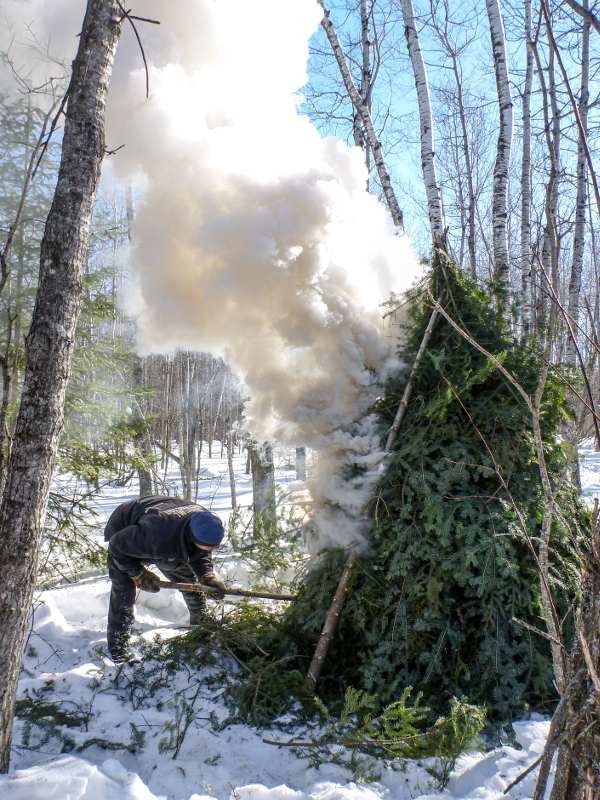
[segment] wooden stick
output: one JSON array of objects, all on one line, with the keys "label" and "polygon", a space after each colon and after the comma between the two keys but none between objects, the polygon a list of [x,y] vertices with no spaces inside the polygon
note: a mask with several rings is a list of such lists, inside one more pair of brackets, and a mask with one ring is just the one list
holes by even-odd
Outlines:
[{"label": "wooden stick", "polygon": [[411,740],[425,738],[431,734],[430,730],[425,732],[396,739],[372,739],[368,738],[361,740],[345,740],[321,742],[286,742],[271,740],[263,738],[262,742],[280,747],[294,747],[315,748],[336,746],[353,747],[364,745],[399,745]]},{"label": "wooden stick", "polygon": [[410,373],[409,378],[395,416],[395,418],[389,432],[385,447],[385,452],[389,453],[393,446],[404,415],[406,411],[412,390],[412,382],[421,360],[429,342],[438,313],[438,308],[434,307],[427,327]]},{"label": "wooden stick", "polygon": [[[314,688],[322,670],[323,664],[336,629],[341,611],[345,602],[348,584],[351,572],[357,556],[356,550],[351,550],[348,556],[339,583],[308,672],[305,681],[306,688]],[[411,370],[410,375],[398,408],[385,445],[384,452],[389,453],[392,448],[407,408],[412,390],[412,382],[420,362],[429,342],[438,313],[438,308],[434,307],[428,324]]]},{"label": "wooden stick", "polygon": [[315,686],[323,667],[323,663],[336,630],[342,608],[345,602],[348,585],[353,567],[356,559],[356,551],[352,550],[348,556],[331,606],[329,611],[315,652],[305,680],[305,686],[311,689]]},{"label": "wooden stick", "polygon": [[[240,589],[229,588],[225,590],[225,594],[233,596],[269,599],[284,601],[292,601],[296,599],[296,595],[268,593],[264,592],[257,592]],[[163,581],[159,581],[159,587],[167,589],[175,589],[184,592],[192,592],[210,594],[214,589],[209,586],[205,586],[201,584],[189,584]]]}]

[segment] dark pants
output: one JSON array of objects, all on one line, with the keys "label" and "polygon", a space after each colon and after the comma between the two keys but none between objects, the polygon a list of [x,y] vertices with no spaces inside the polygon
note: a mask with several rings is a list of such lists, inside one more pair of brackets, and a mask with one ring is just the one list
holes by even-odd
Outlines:
[{"label": "dark pants", "polygon": [[[108,615],[107,636],[109,652],[113,655],[118,655],[126,649],[134,620],[134,610],[137,588],[129,575],[117,569],[109,553],[108,560],[108,570],[112,585]],[[206,614],[206,599],[203,593],[189,592],[181,592],[190,613],[190,620],[192,624]],[[160,570],[169,581],[184,583],[196,583],[196,577],[189,566],[185,565],[176,569],[170,570]]]}]

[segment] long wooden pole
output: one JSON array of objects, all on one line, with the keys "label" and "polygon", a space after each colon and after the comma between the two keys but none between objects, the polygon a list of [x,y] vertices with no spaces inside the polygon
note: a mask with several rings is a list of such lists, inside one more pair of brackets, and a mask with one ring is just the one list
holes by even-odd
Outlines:
[{"label": "long wooden pole", "polygon": [[331,606],[326,619],[321,635],[305,680],[305,685],[309,688],[313,688],[320,676],[325,658],[336,630],[340,614],[345,602],[348,586],[357,555],[356,551],[352,550],[348,556]]},{"label": "long wooden pole", "polygon": [[412,390],[412,384],[414,377],[424,353],[428,345],[438,313],[438,309],[434,307],[427,327],[412,367],[410,375],[388,436],[384,450],[386,454],[390,452],[396,440],[397,434],[406,411]]},{"label": "long wooden pole", "polygon": [[[292,601],[296,599],[296,595],[261,592],[256,592],[248,590],[231,588],[224,591],[226,595],[242,597],[248,597],[268,599],[284,601]],[[205,586],[201,584],[191,584],[163,581],[159,581],[159,587],[167,589],[175,589],[184,592],[192,592],[210,594],[215,590],[209,586]]]},{"label": "long wooden pole", "polygon": [[[320,676],[327,653],[338,625],[339,617],[344,605],[351,575],[357,556],[357,552],[354,548],[349,553],[318,643],[305,679],[305,686],[310,689],[314,688]],[[406,411],[412,390],[412,382],[419,365],[428,345],[438,313],[438,309],[434,307],[428,324],[411,370],[407,384],[398,408],[384,448],[386,454],[390,452],[396,439],[397,434]]]}]

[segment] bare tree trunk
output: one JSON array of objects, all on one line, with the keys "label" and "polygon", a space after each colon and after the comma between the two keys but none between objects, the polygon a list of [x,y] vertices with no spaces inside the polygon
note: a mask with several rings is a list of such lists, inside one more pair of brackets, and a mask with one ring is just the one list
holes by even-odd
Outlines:
[{"label": "bare tree trunk", "polygon": [[[558,270],[560,241],[557,236],[556,223],[556,212],[558,197],[561,129],[557,102],[554,69],[554,50],[550,49],[548,64],[548,82],[546,83],[544,72],[537,46],[532,46],[535,59],[537,76],[540,83],[546,144],[550,161],[549,177],[545,192],[545,219],[541,259],[541,264],[555,291],[558,292]],[[545,314],[544,301],[548,292],[540,290],[540,314]],[[554,304],[550,302],[550,314],[553,313]],[[547,330],[552,331],[550,326]]]},{"label": "bare tree trunk", "polygon": [[520,233],[521,255],[521,277],[522,333],[523,337],[528,336],[531,325],[532,293],[531,289],[532,269],[531,226],[531,210],[532,194],[531,171],[531,98],[534,68],[534,56],[531,44],[532,36],[531,0],[525,0],[525,20],[526,66],[525,81],[522,98],[522,116],[523,138],[521,170],[521,229]]},{"label": "bare tree trunk", "polygon": [[457,100],[461,125],[462,145],[468,189],[468,236],[467,245],[469,256],[469,263],[471,272],[474,278],[477,278],[476,263],[476,240],[475,207],[476,203],[473,179],[473,170],[469,145],[464,103],[462,79],[456,54],[452,52],[453,71],[457,87]]},{"label": "bare tree trunk", "polygon": [[305,480],[307,475],[306,468],[306,447],[300,447],[295,449],[296,467],[296,479],[301,480]]},{"label": "bare tree trunk", "polygon": [[462,230],[461,237],[461,253],[460,262],[462,267],[464,249],[465,231],[466,235],[470,269],[473,277],[477,278],[476,263],[476,202],[473,175],[473,167],[471,155],[465,106],[462,73],[459,57],[460,48],[452,42],[449,31],[451,13],[448,0],[443,0],[444,21],[443,28],[439,23],[437,19],[438,2],[430,0],[430,4],[432,23],[441,43],[452,63],[452,69],[457,91],[456,101],[458,110],[460,125],[460,134],[455,134],[456,141],[461,140],[462,155],[464,160],[464,174],[467,182],[468,202],[466,213],[462,189],[462,172],[457,152],[456,163],[457,178],[461,187],[460,193],[461,223]]},{"label": "bare tree trunk", "polygon": [[[536,58],[538,70],[538,76],[542,90],[542,100],[547,147],[550,161],[549,179],[546,187],[545,208],[545,216],[546,220],[544,228],[541,262],[555,289],[558,293],[558,269],[559,257],[558,248],[560,243],[557,236],[556,221],[556,213],[559,195],[560,157],[560,141],[561,137],[560,118],[556,94],[556,85],[554,65],[555,61],[554,49],[550,48],[547,67],[548,78],[547,85],[544,77],[541,64],[537,53]],[[556,248],[556,253],[552,252]]]},{"label": "bare tree trunk", "polygon": [[[361,43],[362,63],[360,84],[358,90],[362,104],[366,107],[367,113],[370,113],[371,78],[371,47],[369,17],[368,0],[361,0],[360,5],[361,31]],[[369,169],[369,149],[365,139],[364,129],[360,114],[355,108],[353,122],[353,136],[355,146],[361,147],[365,152],[365,163]],[[370,179],[368,175],[366,189],[370,191]]]},{"label": "bare tree trunk", "polygon": [[254,526],[255,532],[259,530],[261,525],[272,528],[276,523],[276,506],[275,502],[273,450],[270,443],[266,442],[261,445],[253,441],[250,446],[250,455],[253,484],[253,498]]},{"label": "bare tree trunk", "polygon": [[[508,239],[508,205],[509,175],[512,149],[513,131],[513,104],[510,86],[504,24],[499,0],[485,0],[489,22],[499,106],[499,132],[493,182],[492,219],[494,270],[496,275],[505,288],[504,294],[509,295],[510,269]],[[507,298],[503,297],[501,301],[505,303]]]},{"label": "bare tree trunk", "polygon": [[[584,142],[580,134],[578,143],[577,162],[577,188],[572,263],[569,287],[568,312],[576,327],[579,319],[581,279],[585,241],[585,233],[587,198],[587,162]],[[580,98],[578,103],[580,119],[585,133],[587,136],[587,124],[589,91],[590,21],[584,20],[582,26],[582,36],[581,57],[582,61]],[[569,338],[567,342],[566,360],[574,366],[577,361],[577,357],[574,342]],[[583,0],[584,10],[588,10],[588,0]]]},{"label": "bare tree trunk", "polygon": [[237,506],[237,498],[235,480],[235,475],[233,461],[233,451],[234,445],[233,438],[233,434],[230,426],[227,436],[227,458],[231,497],[231,506],[234,510]]},{"label": "bare tree trunk", "polygon": [[64,403],[74,344],[90,224],[105,149],[104,130],[104,112],[114,56],[121,29],[117,0],[89,0],[71,79],[58,181],[41,246],[39,286],[27,343],[27,359],[22,397],[0,512],[0,687],[0,772],[7,772],[9,765],[14,703],[23,649],[37,573],[38,558],[52,473],[63,422]]},{"label": "bare tree trunk", "polygon": [[391,179],[386,165],[382,147],[372,122],[371,116],[361,99],[360,94],[356,87],[336,31],[322,0],[318,0],[319,5],[323,8],[324,14],[321,24],[326,34],[338,65],[346,91],[362,123],[368,145],[372,152],[382,189],[393,221],[400,234],[404,232],[402,211],[401,211],[391,183]]},{"label": "bare tree trunk", "polygon": [[408,49],[413,71],[418,101],[420,124],[421,152],[421,162],[427,200],[429,219],[433,242],[440,245],[445,249],[445,228],[442,197],[437,175],[435,160],[435,151],[432,110],[426,69],[420,44],[412,0],[401,0],[401,5]]}]

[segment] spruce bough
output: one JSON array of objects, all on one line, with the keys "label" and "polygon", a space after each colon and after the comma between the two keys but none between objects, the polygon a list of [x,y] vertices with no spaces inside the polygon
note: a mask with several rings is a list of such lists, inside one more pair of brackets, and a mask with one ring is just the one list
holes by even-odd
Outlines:
[{"label": "spruce bough", "polygon": [[[514,623],[513,617],[543,629],[538,571],[509,498],[496,473],[495,459],[524,518],[533,542],[538,534],[543,501],[528,411],[522,397],[498,370],[443,319],[439,319],[415,377],[412,397],[385,474],[369,507],[373,520],[368,536],[372,546],[358,565],[319,686],[319,694],[327,698],[339,697],[348,685],[377,695],[383,705],[399,698],[407,685],[423,695],[424,702],[435,713],[446,714],[453,696],[488,706],[491,718],[507,720],[529,708],[550,711],[556,699],[549,642]],[[490,297],[463,274],[446,265],[436,270],[431,280],[433,291],[452,318],[501,362],[529,393],[536,388],[541,361],[534,349],[520,346],[512,337],[501,314],[495,311]],[[284,618],[277,657],[296,653],[304,664],[314,648],[342,568],[343,553],[325,552],[303,583],[298,599]],[[572,541],[585,514],[575,488],[567,482],[557,498],[557,512],[552,537],[552,587],[560,613],[566,613],[575,591]],[[560,424],[569,414],[562,383],[551,377],[547,383],[543,413],[543,433],[549,471],[558,476],[565,467],[565,451],[557,439]],[[409,364],[420,343],[431,312],[422,287],[411,295],[412,328],[402,356]],[[378,406],[383,441],[392,422],[408,372],[390,380]]]}]

